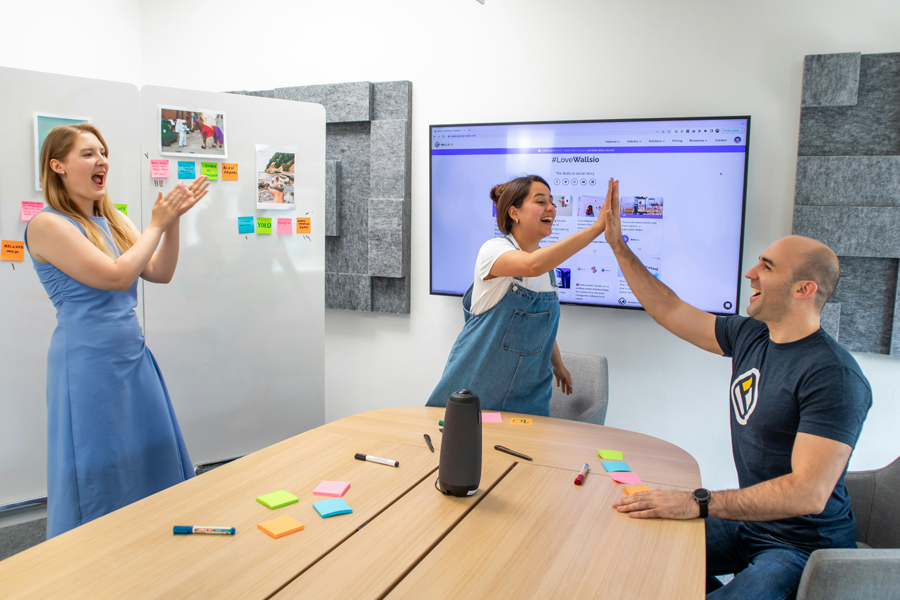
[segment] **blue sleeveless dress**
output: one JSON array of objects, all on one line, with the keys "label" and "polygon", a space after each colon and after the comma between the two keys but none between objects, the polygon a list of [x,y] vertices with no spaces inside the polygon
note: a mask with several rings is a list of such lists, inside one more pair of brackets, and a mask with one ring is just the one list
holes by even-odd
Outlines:
[{"label": "blue sleeveless dress", "polygon": [[[137,279],[127,291],[104,291],[82,284],[50,264],[40,263],[32,258],[34,267],[56,310],[58,324],[52,336],[48,357],[47,386],[48,430],[48,539],[194,476],[193,469],[162,375],[154,358],[146,344],[134,309],[137,304]],[[111,238],[105,217],[91,217]],[[60,214],[83,232],[80,224]],[[118,256],[114,243],[110,246]]]}]

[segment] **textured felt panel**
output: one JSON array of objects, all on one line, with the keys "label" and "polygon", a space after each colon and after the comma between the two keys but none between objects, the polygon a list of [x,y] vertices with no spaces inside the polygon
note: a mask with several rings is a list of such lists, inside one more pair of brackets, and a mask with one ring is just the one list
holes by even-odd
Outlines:
[{"label": "textured felt panel", "polygon": [[228,93],[260,97],[275,98],[275,90],[259,90],[257,91],[240,91],[226,92]]},{"label": "textured felt panel", "polygon": [[325,302],[326,308],[354,310],[361,311],[372,311],[372,279],[368,274],[345,273],[334,273],[326,271]]},{"label": "textured felt panel", "polygon": [[900,208],[835,207],[831,206],[795,206],[794,212],[793,229],[795,234],[811,237],[826,244],[840,256],[875,257],[887,258],[900,257]]},{"label": "textured felt panel", "polygon": [[404,277],[408,272],[408,265],[404,262],[403,243],[404,232],[403,223],[403,199],[371,198],[369,202],[368,213],[368,273],[374,276],[383,277]]},{"label": "textured felt panel", "polygon": [[371,126],[371,156],[370,160],[371,178],[370,195],[377,198],[409,198],[410,164],[409,123],[406,121],[392,120],[390,121],[372,121]]},{"label": "textured felt panel", "polygon": [[820,324],[823,329],[836,340],[840,342],[840,326],[841,304],[836,302],[827,302],[823,308],[820,317]]},{"label": "textured felt panel", "polygon": [[900,61],[900,53],[861,55],[857,105],[849,107],[802,108],[798,156],[900,155]]},{"label": "textured felt panel", "polygon": [[845,53],[841,54],[809,55],[805,57],[804,64],[802,97],[801,105],[805,107],[838,106],[851,106],[856,105],[860,70],[860,53]]},{"label": "textured felt panel", "polygon": [[348,83],[275,88],[275,98],[323,104],[326,111],[326,123],[357,122],[371,121],[373,116],[372,85],[369,81]]},{"label": "textured felt panel", "polygon": [[410,313],[410,277],[392,278],[372,277],[372,312],[406,314]]},{"label": "textured felt panel", "polygon": [[373,83],[374,111],[373,120],[401,120],[412,121],[412,83],[408,81],[393,81]]},{"label": "textured felt panel", "polygon": [[892,338],[891,342],[890,355],[900,357],[900,272],[898,272],[898,280],[895,295],[895,302],[893,318]]},{"label": "textured felt panel", "polygon": [[840,343],[850,351],[888,354],[890,351],[894,308],[897,286],[898,259],[851,257],[841,256],[841,279],[830,302],[840,303]]},{"label": "textured felt panel", "polygon": [[900,207],[900,156],[812,156],[798,158],[795,198],[796,205],[888,207]]},{"label": "textured felt panel", "polygon": [[340,186],[341,190],[341,200],[339,208],[340,237],[326,237],[326,272],[367,274],[368,270],[368,200],[370,196],[369,136],[370,123],[336,123],[326,125],[326,160],[341,160]]},{"label": "textured felt panel", "polygon": [[340,160],[326,160],[326,184],[325,207],[325,236],[340,236],[340,207],[341,191],[340,182],[341,164]]}]

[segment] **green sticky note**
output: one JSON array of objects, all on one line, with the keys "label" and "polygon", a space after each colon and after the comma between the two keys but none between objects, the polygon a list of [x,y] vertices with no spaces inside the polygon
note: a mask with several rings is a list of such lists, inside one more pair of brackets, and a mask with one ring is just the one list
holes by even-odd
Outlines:
[{"label": "green sticky note", "polygon": [[623,458],[623,452],[619,451],[607,450],[598,450],[598,455],[600,459],[615,460],[621,461]]},{"label": "green sticky note", "polygon": [[276,491],[256,498],[257,501],[271,509],[275,509],[298,502],[300,500],[296,496],[284,490]]},{"label": "green sticky note", "polygon": [[201,162],[201,171],[202,175],[207,176],[209,180],[218,180],[219,171],[218,167],[218,163]]},{"label": "green sticky note", "polygon": [[259,217],[256,221],[257,221],[257,234],[265,234],[272,235],[272,219]]},{"label": "green sticky note", "polygon": [[119,210],[121,212],[126,215],[127,215],[127,205],[125,204],[114,204],[115,209]]}]

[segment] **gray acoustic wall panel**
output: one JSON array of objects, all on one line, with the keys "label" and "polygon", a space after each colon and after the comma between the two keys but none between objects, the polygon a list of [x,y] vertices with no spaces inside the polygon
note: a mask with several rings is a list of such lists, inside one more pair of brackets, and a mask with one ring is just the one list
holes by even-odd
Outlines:
[{"label": "gray acoustic wall panel", "polygon": [[260,90],[258,91],[238,91],[226,92],[228,93],[260,97],[275,98],[275,90]]},{"label": "gray acoustic wall panel", "polygon": [[900,156],[802,156],[798,158],[795,198],[796,205],[813,206],[833,206],[900,207]]},{"label": "gray acoustic wall panel", "polygon": [[[829,245],[840,256],[842,272],[840,283],[822,315],[823,327],[830,331],[837,329],[839,342],[852,351],[900,355],[900,303],[898,299],[898,265],[900,261],[900,96],[900,53],[866,55],[850,54],[807,57],[805,61],[795,197],[793,232],[815,238]],[[858,61],[859,73],[855,106],[850,101],[854,66]]]},{"label": "gray acoustic wall panel", "polygon": [[815,107],[826,106],[852,106],[857,104],[857,97],[860,68],[860,53],[847,53],[843,54],[811,55],[805,57],[804,64],[801,107],[811,106]]},{"label": "gray acoustic wall panel", "polygon": [[412,86],[410,81],[371,82],[277,88],[273,90],[236,93],[323,104],[326,110],[326,204],[323,218],[326,236],[326,308],[397,313],[410,313],[411,193],[411,142]]},{"label": "gray acoustic wall panel", "polygon": [[862,55],[860,63],[860,73],[857,105],[847,107],[802,107],[798,156],[900,155],[900,102],[900,53]]}]

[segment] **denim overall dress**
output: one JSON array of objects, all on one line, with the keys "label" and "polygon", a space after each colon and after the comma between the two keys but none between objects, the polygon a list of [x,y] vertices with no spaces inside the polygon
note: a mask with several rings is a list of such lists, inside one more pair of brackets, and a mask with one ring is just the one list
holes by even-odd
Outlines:
[{"label": "denim overall dress", "polygon": [[440,407],[445,406],[450,394],[465,387],[480,397],[483,410],[503,411],[548,416],[553,376],[550,361],[557,333],[560,312],[556,282],[552,270],[548,273],[554,292],[536,292],[522,287],[522,277],[514,277],[505,296],[495,306],[476,316],[470,312],[473,285],[469,287],[463,298],[465,325],[452,348],[441,379],[425,405]]}]

